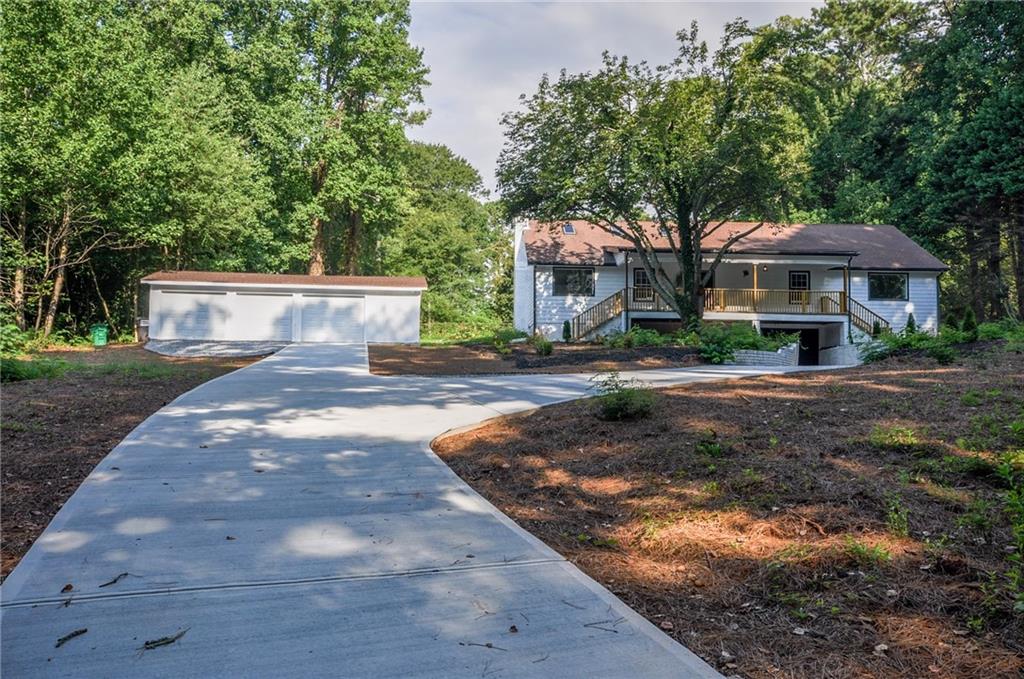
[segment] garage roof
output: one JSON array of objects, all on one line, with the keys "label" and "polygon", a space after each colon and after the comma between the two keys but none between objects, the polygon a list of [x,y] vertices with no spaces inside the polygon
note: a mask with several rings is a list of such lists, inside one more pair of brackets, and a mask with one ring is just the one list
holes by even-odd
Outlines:
[{"label": "garage roof", "polygon": [[143,283],[198,283],[230,285],[279,286],[304,287],[334,287],[354,289],[379,288],[419,290],[428,289],[425,277],[350,276],[325,275],[321,276],[282,274],[188,271],[160,271],[141,278]]},{"label": "garage roof", "polygon": [[[789,255],[827,255],[852,258],[851,269],[895,269],[945,271],[947,266],[892,225],[846,224],[793,224],[780,227],[766,224],[732,246],[730,252],[735,254]],[[608,263],[610,252],[634,250],[634,245],[627,240],[586,221],[572,220],[568,222],[547,223],[532,221],[524,236],[527,257],[531,264],[601,265]],[[727,222],[702,242],[705,252],[715,252],[734,234],[746,231],[757,224],[753,222]],[[655,249],[669,251],[668,237],[660,233],[655,222],[643,222],[644,227]],[[559,226],[566,223],[573,224],[572,234],[566,234]]]}]

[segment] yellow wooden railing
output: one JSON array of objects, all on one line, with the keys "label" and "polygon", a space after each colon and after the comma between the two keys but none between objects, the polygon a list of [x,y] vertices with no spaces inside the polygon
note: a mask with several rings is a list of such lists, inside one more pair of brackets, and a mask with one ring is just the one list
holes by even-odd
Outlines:
[{"label": "yellow wooden railing", "polygon": [[887,320],[856,300],[850,299],[850,317],[854,325],[864,332],[873,336],[879,332],[884,331],[890,328],[890,324]]}]

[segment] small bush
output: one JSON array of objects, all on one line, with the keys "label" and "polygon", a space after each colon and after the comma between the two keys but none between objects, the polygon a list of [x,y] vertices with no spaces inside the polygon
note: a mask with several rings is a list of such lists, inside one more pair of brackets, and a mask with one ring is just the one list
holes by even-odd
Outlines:
[{"label": "small bush", "polygon": [[5,356],[10,356],[24,353],[25,349],[31,338],[31,334],[25,331],[20,330],[14,323],[10,323],[0,326],[0,355]]},{"label": "small bush", "polygon": [[553,350],[553,343],[546,338],[540,335],[536,335],[532,343],[538,356],[548,356],[552,354]]},{"label": "small bush", "polygon": [[11,358],[5,358],[0,361],[0,382],[13,382],[44,378],[52,378],[60,376],[71,367],[67,362],[46,359],[23,360]]},{"label": "small bush", "polygon": [[951,346],[937,343],[927,348],[927,355],[942,365],[947,365],[953,363],[959,357],[959,353]]},{"label": "small bush", "polygon": [[563,322],[562,331],[562,335],[563,341],[567,343],[572,341],[573,337],[572,336],[571,323],[567,320]]},{"label": "small bush", "polygon": [[972,307],[968,307],[965,311],[963,318],[960,325],[960,329],[965,335],[970,342],[977,341],[979,334],[979,329],[975,313]]},{"label": "small bush", "polygon": [[623,380],[617,371],[598,375],[591,379],[592,387],[598,394],[598,417],[603,420],[617,421],[641,419],[649,416],[654,410],[656,398],[652,390],[636,380]]},{"label": "small bush", "polygon": [[902,333],[909,335],[916,333],[918,331],[917,326],[916,320],[912,312],[908,314],[905,326]]}]

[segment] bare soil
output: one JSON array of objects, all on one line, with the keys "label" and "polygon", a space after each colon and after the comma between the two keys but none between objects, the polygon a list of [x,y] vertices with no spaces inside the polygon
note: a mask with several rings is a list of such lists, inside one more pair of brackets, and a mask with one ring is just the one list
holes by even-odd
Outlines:
[{"label": "bare soil", "polygon": [[169,358],[145,351],[140,345],[112,345],[105,348],[44,352],[42,358],[61,359],[80,367],[53,379],[40,379],[4,384],[0,393],[2,448],[0,551],[2,555],[2,578],[8,575],[57,512],[97,463],[141,421],[182,393],[197,385],[255,361],[251,358]]},{"label": "bare soil", "polygon": [[1024,671],[1024,616],[1013,613],[1007,573],[1013,546],[1008,516],[1003,510],[1004,483],[993,470],[998,454],[1024,447],[1019,428],[1024,419],[1024,357],[994,345],[946,367],[916,355],[850,369],[659,389],[655,415],[638,422],[599,421],[592,399],[563,404],[493,421],[471,431],[436,440],[434,449],[461,476],[492,503],[725,674],[746,677],[1020,677]]},{"label": "bare soil", "polygon": [[626,349],[615,349],[593,344],[557,344],[550,356],[539,356],[531,346],[524,344],[510,345],[511,353],[503,355],[490,345],[427,346],[374,344],[369,346],[370,367],[371,373],[381,375],[447,375],[597,372],[686,367],[701,363],[695,349],[682,347],[650,347]]}]

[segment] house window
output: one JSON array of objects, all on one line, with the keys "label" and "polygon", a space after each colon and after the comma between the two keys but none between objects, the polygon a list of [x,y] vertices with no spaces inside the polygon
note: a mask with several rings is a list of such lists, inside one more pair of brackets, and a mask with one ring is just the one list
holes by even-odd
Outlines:
[{"label": "house window", "polygon": [[802,304],[807,302],[807,296],[804,291],[810,291],[810,271],[789,271],[789,304]]},{"label": "house window", "polygon": [[595,273],[593,268],[554,268],[553,273],[553,295],[558,296],[594,296],[595,280]]},{"label": "house window", "polygon": [[646,270],[641,268],[633,270],[633,279],[634,293],[633,298],[636,300],[649,300],[653,299],[653,289]]},{"label": "house window", "polygon": [[908,275],[904,273],[868,273],[868,300],[906,301],[908,297]]},{"label": "house window", "polygon": [[564,223],[562,227],[563,234],[568,235],[575,235],[576,232],[573,224],[569,223]]}]

